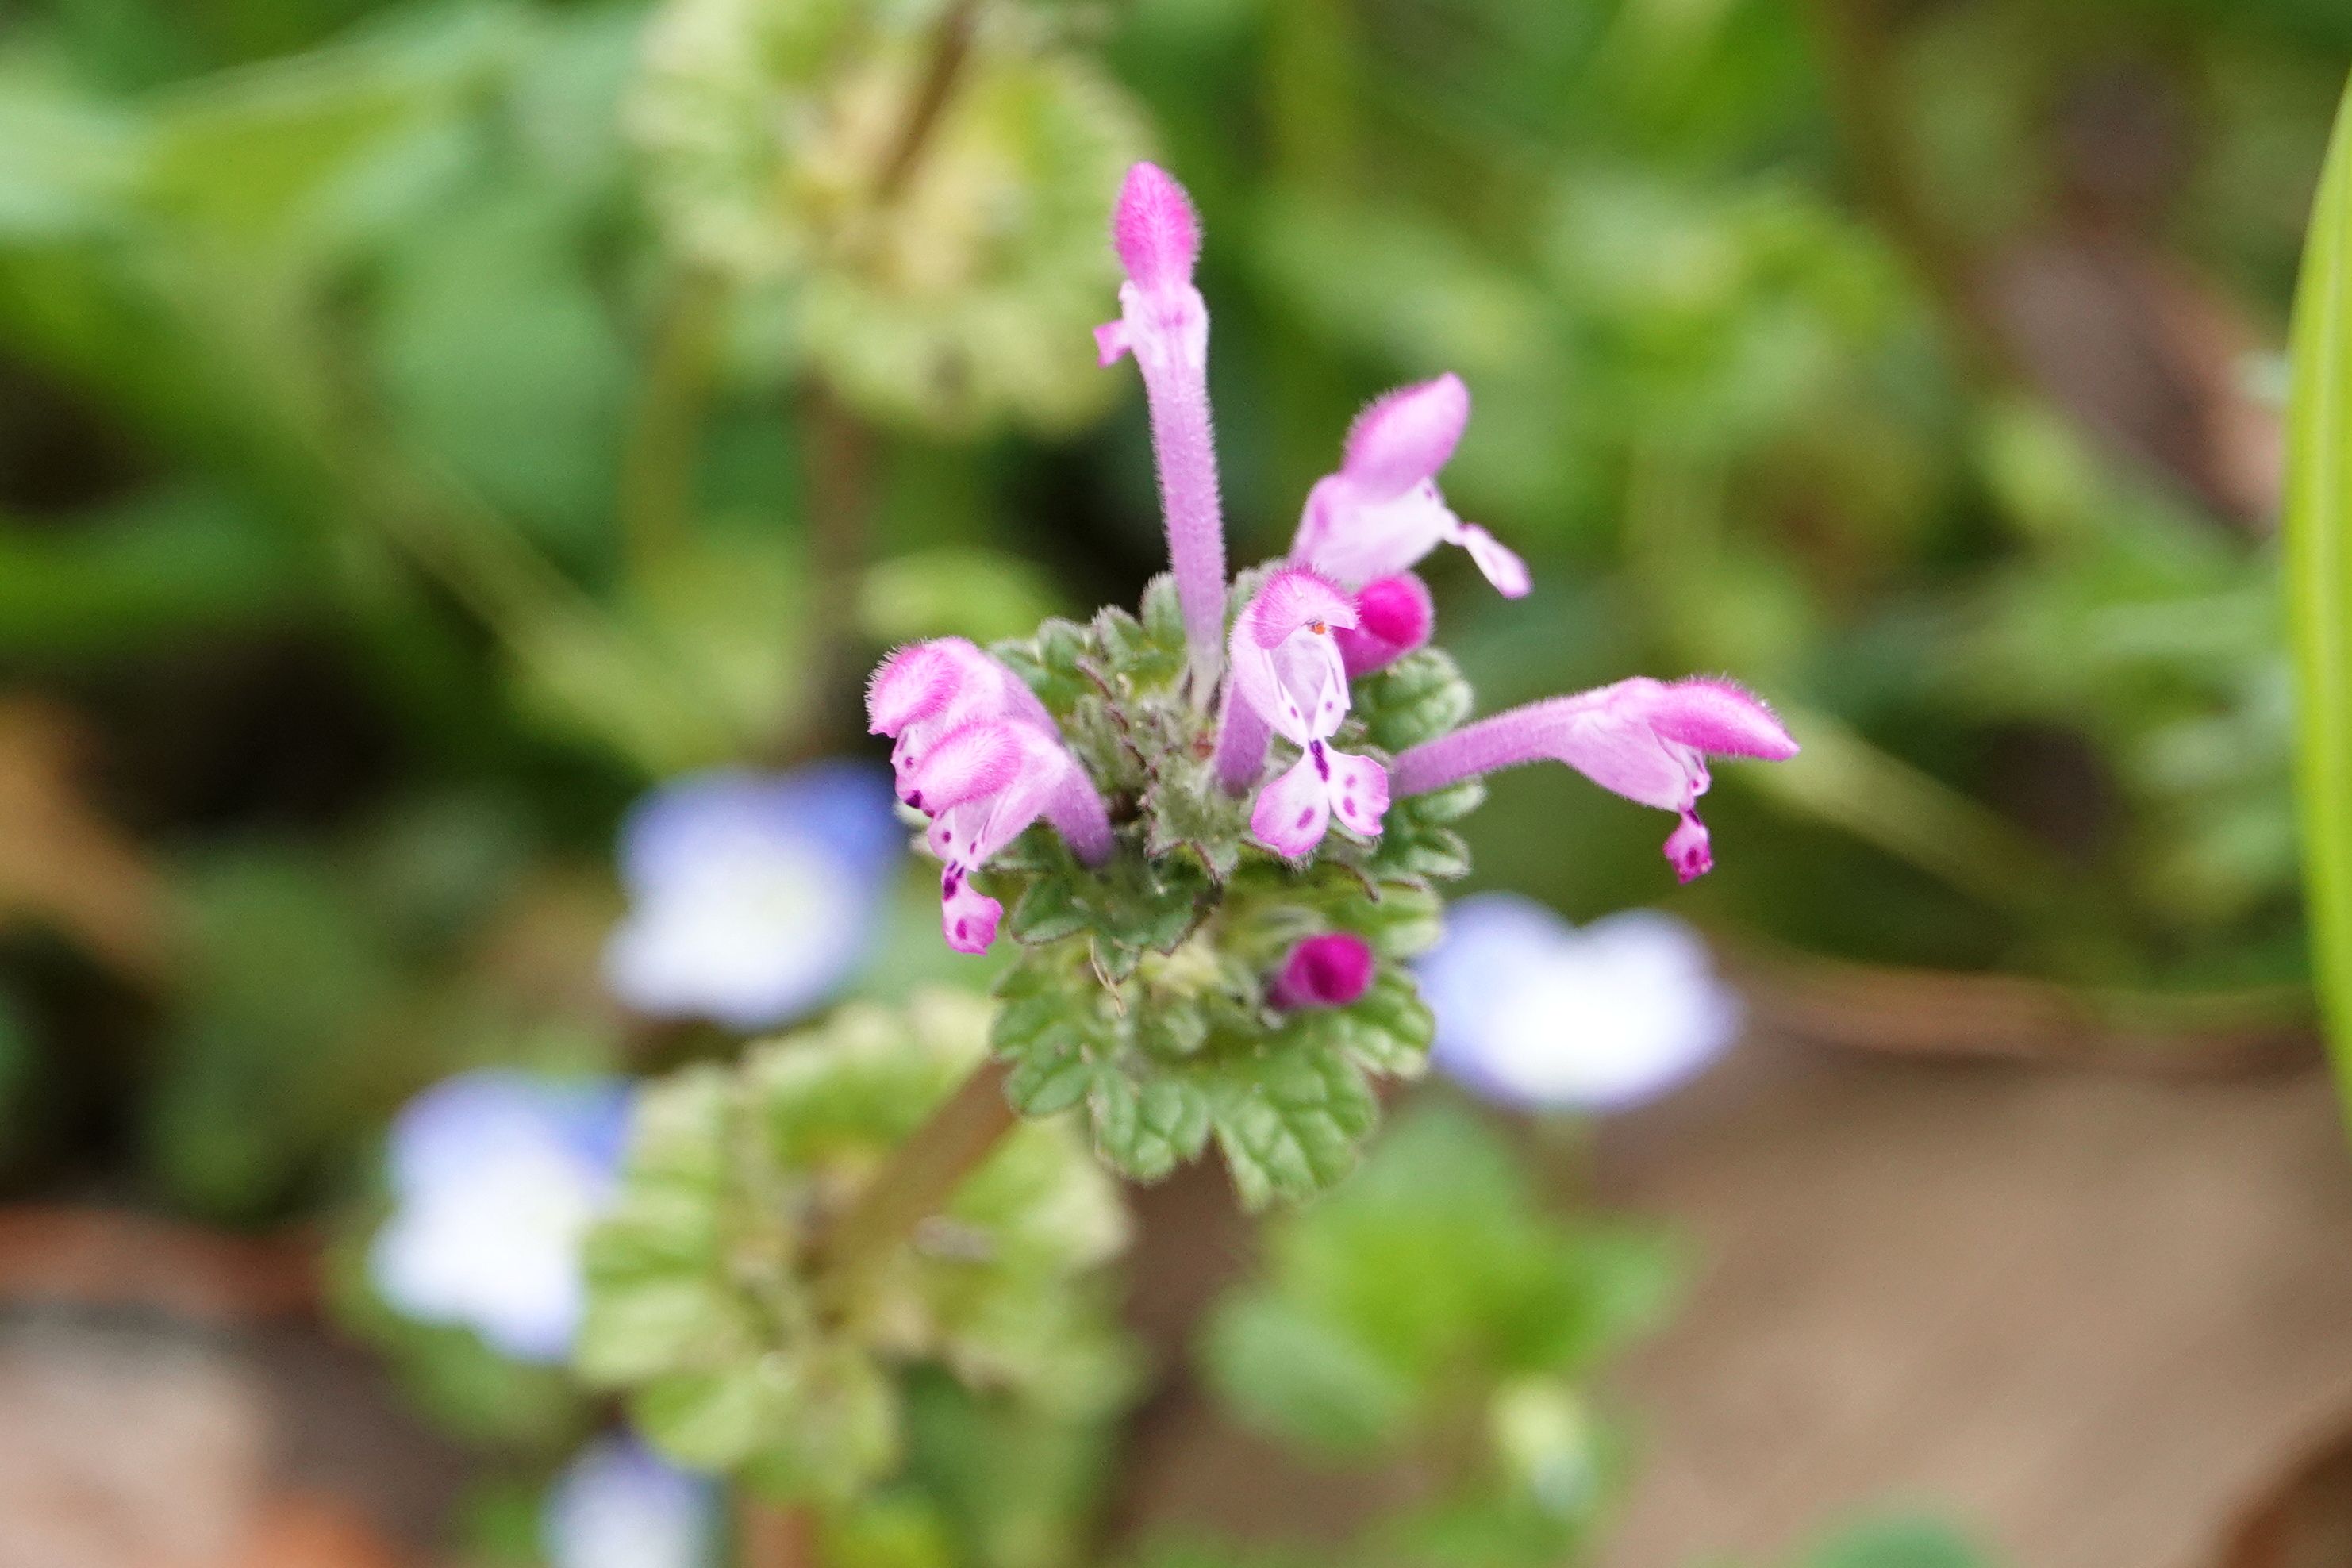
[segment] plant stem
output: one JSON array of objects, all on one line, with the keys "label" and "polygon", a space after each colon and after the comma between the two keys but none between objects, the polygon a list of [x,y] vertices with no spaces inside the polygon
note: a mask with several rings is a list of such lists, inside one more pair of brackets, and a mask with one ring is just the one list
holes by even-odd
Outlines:
[{"label": "plant stem", "polygon": [[878,209],[891,206],[904,192],[952,94],[971,49],[979,11],[978,0],[951,0],[938,18],[931,37],[929,61],[908,117],[881,168],[875,189],[874,205]]},{"label": "plant stem", "polygon": [[740,1568],[821,1568],[822,1555],[818,1548],[814,1521],[806,1509],[779,1507],[745,1491],[738,1493],[736,1511],[737,1562]]},{"label": "plant stem", "polygon": [[1020,1120],[1004,1093],[1008,1067],[991,1056],[905,1142],[817,1242],[814,1267],[819,1301],[835,1314],[850,1308],[871,1272],[912,1234],[920,1222],[939,1211],[960,1185],[997,1147]]},{"label": "plant stem", "polygon": [[808,383],[801,405],[806,467],[805,490],[811,591],[809,681],[820,708],[816,717],[817,745],[829,747],[845,729],[853,736],[859,726],[848,719],[843,694],[860,690],[856,658],[859,640],[858,604],[866,558],[873,432],[837,398],[820,377]]},{"label": "plant stem", "polygon": [[1979,294],[1966,247],[1909,179],[1894,62],[1882,0],[1809,0],[1837,131],[1862,195],[1935,300],[1969,369],[1987,381],[2008,384],[2023,379],[1994,319]]},{"label": "plant stem", "polygon": [[718,327],[725,290],[709,271],[690,269],[680,274],[662,310],[635,416],[622,459],[617,502],[627,563],[632,577],[641,582],[690,527],[697,439],[718,340]]}]

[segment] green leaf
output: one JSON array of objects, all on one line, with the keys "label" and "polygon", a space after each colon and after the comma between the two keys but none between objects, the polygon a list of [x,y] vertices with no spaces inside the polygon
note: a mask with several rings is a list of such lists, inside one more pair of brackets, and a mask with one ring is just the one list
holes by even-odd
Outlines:
[{"label": "green leaf", "polygon": [[[1512,1151],[1489,1126],[1454,1104],[1421,1105],[1398,1121],[1348,1184],[1266,1226],[1266,1279],[1229,1298],[1218,1307],[1209,1369],[1223,1393],[1255,1426],[1313,1446],[1358,1445],[1402,1437],[1416,1421],[1517,1388],[1564,1386],[1656,1318],[1672,1278],[1672,1254],[1651,1235],[1564,1223],[1542,1212]],[[1269,1341],[1290,1344],[1300,1365],[1286,1380],[1263,1373]],[[1219,1333],[1235,1336],[1218,1354]]]},{"label": "green leaf", "polygon": [[1842,1529],[1801,1558],[1801,1568],[1988,1568],[1991,1560],[1950,1525],[1932,1519],[1898,1517],[1861,1521]]},{"label": "green leaf", "polygon": [[1098,1075],[1089,1101],[1097,1150],[1123,1173],[1137,1181],[1154,1182],[1169,1174],[1180,1163],[1198,1155],[1204,1145],[1213,1120],[1210,1098],[1199,1084],[1181,1078],[1152,1077],[1139,1079],[1118,1072]]},{"label": "green leaf", "polygon": [[1360,1455],[1397,1437],[1412,1414],[1420,1390],[1358,1339],[1283,1297],[1261,1294],[1234,1297],[1213,1316],[1203,1337],[1201,1354],[1211,1376],[1244,1422],[1259,1430],[1273,1430],[1316,1449],[1337,1455]]},{"label": "green leaf", "polygon": [[587,237],[581,221],[531,191],[497,194],[442,216],[431,229],[396,250],[387,265],[374,321],[386,399],[404,433],[569,559],[593,561],[606,528],[617,470],[631,366],[583,258]]},{"label": "green leaf", "polygon": [[[588,1307],[574,1361],[587,1382],[627,1391],[650,1439],[684,1463],[731,1471],[776,1497],[848,1498],[880,1478],[898,1454],[897,1376],[909,1363],[940,1362],[1017,1400],[1064,1400],[1115,1360],[1092,1273],[1123,1245],[1127,1229],[1115,1188],[1066,1123],[1037,1121],[1013,1129],[907,1244],[877,1258],[846,1305],[819,1302],[809,1279],[811,1218],[845,1204],[982,1061],[992,1019],[982,998],[927,992],[898,1009],[845,1005],[824,1026],[752,1047],[734,1068],[694,1067],[640,1091],[620,1193],[585,1247]],[[1015,984],[1001,1014],[1027,1018],[1040,1039],[1076,1039],[1068,987]],[[1029,1100],[1076,1098],[1055,1068],[1030,1075]]]},{"label": "green leaf", "polygon": [[2315,207],[2294,312],[2285,519],[2287,583],[2297,672],[2301,756],[2298,780],[2315,953],[2340,1088],[2352,1109],[2352,92],[2338,115]]},{"label": "green leaf", "polygon": [[1346,1057],[1308,1045],[1271,1053],[1261,1061],[1238,1068],[1219,1081],[1214,1105],[1214,1123],[1220,1147],[1245,1206],[1261,1208],[1276,1197],[1303,1199],[1337,1182],[1355,1167],[1358,1144],[1378,1121],[1378,1104],[1361,1068]]},{"label": "green leaf", "polygon": [[1082,701],[1098,689],[1081,668],[1087,653],[1087,629],[1066,620],[1053,618],[1044,622],[1031,638],[995,644],[989,651],[1018,672],[1056,719],[1067,718]]},{"label": "green leaf", "polygon": [[878,643],[894,644],[943,637],[961,637],[983,644],[1015,636],[1036,624],[1048,614],[1055,596],[1053,584],[1034,563],[1003,552],[968,546],[941,546],[878,562],[867,571],[859,595],[859,617],[868,637]]}]

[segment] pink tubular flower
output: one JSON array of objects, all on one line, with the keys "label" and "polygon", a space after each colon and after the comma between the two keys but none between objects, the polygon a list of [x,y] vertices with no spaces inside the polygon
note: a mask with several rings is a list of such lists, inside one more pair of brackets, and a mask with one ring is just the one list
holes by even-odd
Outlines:
[{"label": "pink tubular flower", "polygon": [[1113,224],[1114,246],[1129,277],[1119,291],[1121,318],[1095,330],[1100,363],[1107,367],[1132,352],[1145,383],[1172,569],[1191,652],[1195,690],[1203,701],[1217,678],[1224,616],[1224,552],[1206,374],[1208,320],[1204,301],[1191,279],[1202,241],[1192,202],[1180,184],[1157,165],[1141,162],[1130,168],[1118,199]]},{"label": "pink tubular flower", "polygon": [[1395,790],[1402,796],[1428,793],[1475,775],[1545,758],[1564,763],[1606,788],[1642,804],[1678,813],[1681,822],[1665,842],[1664,853],[1685,883],[1712,868],[1708,833],[1694,808],[1709,784],[1707,753],[1780,761],[1794,756],[1799,748],[1762,700],[1728,681],[1699,679],[1669,683],[1636,677],[1591,691],[1539,701],[1486,719],[1404,752],[1396,761]]},{"label": "pink tubular flower", "polygon": [[1378,763],[1327,746],[1349,708],[1347,679],[1333,629],[1355,626],[1357,613],[1344,592],[1315,572],[1291,566],[1274,573],[1235,622],[1230,647],[1232,668],[1216,762],[1221,779],[1235,794],[1245,793],[1261,773],[1270,733],[1279,733],[1303,748],[1298,763],[1262,792],[1252,816],[1252,833],[1278,854],[1303,858],[1318,845],[1335,811],[1343,826],[1365,837],[1378,835],[1390,796],[1387,775]]},{"label": "pink tubular flower", "polygon": [[1450,374],[1389,393],[1367,407],[1349,431],[1341,469],[1319,480],[1308,495],[1290,558],[1353,588],[1407,570],[1445,542],[1465,547],[1489,582],[1507,598],[1528,594],[1530,578],[1524,562],[1481,527],[1465,522],[1447,507],[1434,479],[1455,448],[1469,416],[1469,393],[1457,375]]},{"label": "pink tubular flower", "polygon": [[1054,735],[1029,722],[1002,719],[975,721],[939,739],[914,768],[908,784],[932,818],[925,842],[941,863],[942,928],[950,946],[959,952],[979,953],[993,942],[1003,906],[971,886],[971,876],[1041,816],[1054,826],[1082,861],[1093,866],[1108,858],[1113,847],[1105,804],[1085,771]]},{"label": "pink tubular flower", "polygon": [[1374,952],[1364,938],[1349,932],[1333,932],[1310,937],[1297,943],[1268,985],[1267,1001],[1276,1009],[1345,1006],[1360,998],[1370,985],[1376,967]]},{"label": "pink tubular flower", "polygon": [[866,690],[870,732],[894,738],[892,759],[898,794],[909,806],[925,810],[924,800],[910,780],[928,751],[944,736],[974,721],[1005,719],[1026,722],[1053,736],[1059,733],[1051,717],[1024,682],[1013,672],[965,638],[949,637],[903,647],[891,653],[876,670]]},{"label": "pink tubular flower", "polygon": [[1408,573],[1376,579],[1365,584],[1354,597],[1358,626],[1335,631],[1347,675],[1352,679],[1376,671],[1429,643],[1433,625],[1433,606],[1428,590],[1417,576]]}]

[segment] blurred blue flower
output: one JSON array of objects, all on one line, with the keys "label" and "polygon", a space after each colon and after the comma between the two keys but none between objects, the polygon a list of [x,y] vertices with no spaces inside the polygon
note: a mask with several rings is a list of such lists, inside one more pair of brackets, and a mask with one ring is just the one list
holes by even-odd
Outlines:
[{"label": "blurred blue flower", "polygon": [[558,1081],[513,1071],[481,1070],[449,1079],[415,1097],[394,1120],[387,1158],[395,1209],[375,1237],[369,1258],[371,1279],[384,1301],[418,1321],[467,1326],[504,1354],[531,1362],[559,1362],[568,1355],[583,1305],[580,1245],[614,1185],[626,1132],[630,1091],[621,1079]]},{"label": "blurred blue flower", "polygon": [[1489,892],[1463,899],[1446,910],[1444,940],[1420,963],[1421,985],[1438,1025],[1432,1059],[1436,1068],[1481,1096],[1518,1106],[1607,1110],[1652,1099],[1695,1075],[1729,1045],[1739,1030],[1742,1009],[1738,994],[1716,974],[1706,942],[1685,921],[1643,909],[1612,915],[1580,929],[1540,903],[1517,895]]},{"label": "blurred blue flower", "polygon": [[624,1003],[648,1016],[707,1017],[743,1031],[769,1027],[814,1007],[851,974],[874,942],[907,833],[896,821],[888,776],[880,770],[847,761],[827,761],[778,775],[727,769],[667,783],[637,804],[620,830],[619,868],[631,909],[608,940],[604,961],[607,982]]},{"label": "blurred blue flower", "polygon": [[715,1500],[709,1481],[670,1467],[633,1438],[612,1437],[590,1445],[572,1461],[550,1492],[541,1515],[542,1545],[552,1568],[704,1568],[710,1563],[715,1528]]}]

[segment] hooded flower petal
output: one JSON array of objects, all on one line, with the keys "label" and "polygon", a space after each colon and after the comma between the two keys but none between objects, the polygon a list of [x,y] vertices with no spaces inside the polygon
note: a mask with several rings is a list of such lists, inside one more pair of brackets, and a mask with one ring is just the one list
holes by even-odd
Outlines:
[{"label": "hooded flower petal", "polygon": [[1467,548],[1484,575],[1506,596],[1522,596],[1531,585],[1525,563],[1482,528],[1465,522],[1447,507],[1434,479],[1457,444],[1469,416],[1469,394],[1460,379],[1451,374],[1385,395],[1366,409],[1349,430],[1341,470],[1326,477],[1311,489],[1291,553],[1293,562],[1316,568],[1341,583],[1356,586],[1407,571],[1443,542]]},{"label": "hooded flower petal", "polygon": [[579,1248],[614,1185],[626,1124],[629,1090],[619,1079],[559,1082],[516,1072],[481,1071],[448,1079],[419,1095],[395,1118],[386,1155],[396,1205],[369,1249],[369,1271],[377,1292],[395,1310],[418,1321],[467,1326],[502,1352],[520,1360],[550,1363],[568,1355],[584,1302]]},{"label": "hooded flower petal", "polygon": [[1696,679],[1670,684],[1645,678],[1634,678],[1578,695],[1547,700],[1480,721],[1404,752],[1397,759],[1395,790],[1406,795],[1426,793],[1477,774],[1546,758],[1567,763],[1604,787],[1644,805],[1675,812],[1684,819],[1666,842],[1665,852],[1685,882],[1712,868],[1708,836],[1696,811],[1696,799],[1710,786],[1706,752],[1778,761],[1796,755],[1798,747],[1763,701],[1727,681]]},{"label": "hooded flower petal", "polygon": [[1705,942],[1686,923],[1654,910],[1628,910],[1579,929],[1543,905],[1513,894],[1487,893],[1465,898],[1447,909],[1444,940],[1418,964],[1422,992],[1437,1021],[1432,1064],[1475,1092],[1504,1103],[1536,1108],[1614,1109],[1654,1098],[1701,1071],[1737,1037],[1743,1011],[1738,995],[1717,977]]},{"label": "hooded flower petal", "polygon": [[1205,696],[1216,679],[1224,613],[1224,546],[1205,368],[1209,321],[1205,304],[1191,279],[1200,247],[1200,226],[1188,195],[1164,170],[1145,162],[1129,170],[1114,212],[1113,242],[1129,278],[1120,289],[1121,318],[1096,330],[1100,361],[1106,367],[1131,352],[1145,381],[1171,563],[1198,690]]},{"label": "hooded flower petal", "polygon": [[836,760],[775,775],[730,769],[689,776],[660,786],[631,811],[621,830],[618,859],[631,907],[606,943],[603,969],[614,994],[635,1011],[655,1017],[707,1017],[743,1031],[771,1026],[815,1006],[854,971],[871,947],[887,889],[904,851],[904,836],[894,821],[887,780],[866,764]]},{"label": "hooded flower petal", "polygon": [[1058,740],[1021,721],[975,721],[938,741],[908,780],[912,795],[933,817],[926,835],[927,847],[941,861],[942,929],[949,942],[957,952],[978,953],[991,945],[1001,915],[1001,904],[971,887],[971,877],[1041,816],[1049,821],[1083,861],[1099,863],[1112,848],[1108,812],[1091,780]]},{"label": "hooded flower petal", "polygon": [[1235,623],[1232,642],[1233,684],[1239,696],[1276,731],[1301,745],[1334,733],[1349,709],[1347,678],[1333,630],[1355,626],[1358,616],[1348,595],[1317,573],[1287,567],[1272,574]]},{"label": "hooded flower petal", "polygon": [[867,696],[870,731],[894,738],[892,762],[901,799],[907,798],[908,775],[940,738],[978,720],[1016,719],[1056,734],[1057,727],[1042,704],[1017,674],[966,639],[950,637],[901,647],[885,658],[869,681]]}]

